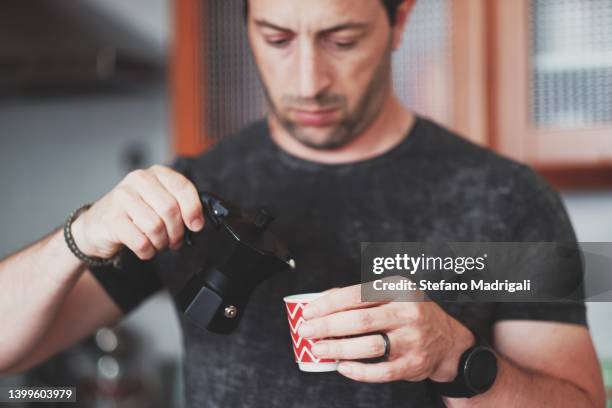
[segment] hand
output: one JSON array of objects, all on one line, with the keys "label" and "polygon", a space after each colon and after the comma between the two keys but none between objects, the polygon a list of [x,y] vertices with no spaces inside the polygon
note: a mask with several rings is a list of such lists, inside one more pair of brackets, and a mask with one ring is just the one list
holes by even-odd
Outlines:
[{"label": "hand", "polygon": [[80,250],[89,256],[105,258],[111,258],[125,246],[131,250],[142,260],[150,259],[158,252],[168,247],[178,249],[182,242],[185,224],[194,232],[203,229],[204,219],[200,198],[194,185],[183,175],[167,167],[155,165],[145,170],[137,170],[130,173],[112,190],[76,219],[72,226],[72,230],[75,241]]},{"label": "hand", "polygon": [[[316,356],[342,360],[337,370],[346,377],[363,382],[387,382],[400,380],[419,381],[427,378],[442,382],[452,381],[456,377],[460,355],[476,341],[468,329],[441,309],[437,304],[431,301],[415,302],[361,302],[361,289],[360,284],[348,287],[331,289],[307,305],[303,312],[304,321],[299,330],[300,336],[308,338],[325,339],[331,337],[363,335],[349,338],[319,341],[313,347],[313,352]],[[384,332],[388,335],[391,346],[388,361],[377,363],[365,363],[350,360],[379,357],[384,355],[384,341],[382,336],[371,332]]]}]

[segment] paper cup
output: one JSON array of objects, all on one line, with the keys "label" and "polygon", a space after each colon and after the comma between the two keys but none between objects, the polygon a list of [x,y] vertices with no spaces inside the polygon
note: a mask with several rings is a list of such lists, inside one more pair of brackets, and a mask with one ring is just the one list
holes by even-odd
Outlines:
[{"label": "paper cup", "polygon": [[304,320],[302,316],[303,309],[308,303],[321,295],[321,293],[308,293],[283,297],[287,311],[290,334],[295,360],[301,371],[312,372],[321,372],[336,371],[340,360],[324,358],[317,358],[312,352],[312,345],[322,339],[307,339],[300,337],[298,330]]}]

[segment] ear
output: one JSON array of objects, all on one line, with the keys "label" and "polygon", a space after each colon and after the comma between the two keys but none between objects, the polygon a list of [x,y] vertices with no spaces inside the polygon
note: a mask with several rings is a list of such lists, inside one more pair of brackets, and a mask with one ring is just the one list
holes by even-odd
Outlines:
[{"label": "ear", "polygon": [[404,0],[398,7],[396,13],[396,21],[393,27],[393,51],[400,47],[403,34],[407,23],[414,7],[416,0]]}]

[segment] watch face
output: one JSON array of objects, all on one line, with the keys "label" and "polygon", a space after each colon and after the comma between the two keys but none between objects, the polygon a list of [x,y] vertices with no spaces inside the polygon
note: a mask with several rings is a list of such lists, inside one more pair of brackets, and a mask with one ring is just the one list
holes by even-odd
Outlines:
[{"label": "watch face", "polygon": [[487,391],[493,384],[495,380],[497,372],[497,360],[494,352],[490,349],[486,347],[477,347],[471,354],[465,366],[469,367],[467,374],[468,386],[478,393]]}]

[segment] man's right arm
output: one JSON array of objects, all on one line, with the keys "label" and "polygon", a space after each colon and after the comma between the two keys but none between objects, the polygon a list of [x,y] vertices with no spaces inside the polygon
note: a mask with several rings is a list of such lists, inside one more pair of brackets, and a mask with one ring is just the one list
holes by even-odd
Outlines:
[{"label": "man's right arm", "polygon": [[0,376],[21,372],[41,362],[90,334],[98,327],[115,323],[121,316],[121,312],[87,269],[70,251],[65,243],[61,229],[55,231],[35,244],[7,258],[0,263],[0,326],[4,328],[0,333]]},{"label": "man's right arm", "polygon": [[[122,313],[84,264],[71,253],[64,240],[62,230],[56,230],[34,244],[0,261],[0,364],[0,376],[22,371],[39,363],[90,334],[98,327],[116,322]],[[193,184],[181,174],[163,166],[154,166],[149,169],[132,172],[111,191],[75,220],[72,230],[75,241],[80,250],[89,256],[107,258],[112,257],[125,246],[142,260],[149,260],[158,252],[168,247],[176,249],[182,240],[185,226],[197,232],[203,227],[204,221],[200,199]]]}]

